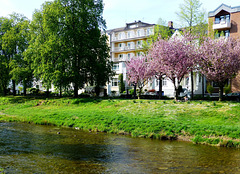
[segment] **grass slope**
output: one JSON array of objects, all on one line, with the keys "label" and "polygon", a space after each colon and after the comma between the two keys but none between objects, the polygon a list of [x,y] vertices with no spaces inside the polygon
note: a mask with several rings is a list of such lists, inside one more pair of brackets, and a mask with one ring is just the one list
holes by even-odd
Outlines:
[{"label": "grass slope", "polygon": [[98,131],[121,134],[129,134],[134,137],[141,137],[161,139],[178,139],[189,140],[195,143],[218,145],[219,146],[240,147],[240,103],[232,102],[190,101],[192,102],[176,102],[172,100],[163,101],[161,100],[126,100],[110,99],[106,100],[96,99],[71,99],[67,98],[57,99],[39,99],[19,97],[0,97],[0,120],[5,121],[17,121],[30,123],[71,127],[93,131]]}]

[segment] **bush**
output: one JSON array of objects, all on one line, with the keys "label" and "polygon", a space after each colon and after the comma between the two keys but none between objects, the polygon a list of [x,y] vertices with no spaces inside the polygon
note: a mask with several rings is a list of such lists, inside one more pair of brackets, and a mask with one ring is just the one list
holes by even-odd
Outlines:
[{"label": "bush", "polygon": [[208,82],[207,88],[207,92],[211,95],[212,94],[214,90],[213,86],[209,83]]},{"label": "bush", "polygon": [[134,93],[134,89],[130,89],[129,92],[130,95],[133,95]]},{"label": "bush", "polygon": [[230,83],[228,86],[227,83],[224,87],[224,91],[225,95],[231,92],[231,88]]}]

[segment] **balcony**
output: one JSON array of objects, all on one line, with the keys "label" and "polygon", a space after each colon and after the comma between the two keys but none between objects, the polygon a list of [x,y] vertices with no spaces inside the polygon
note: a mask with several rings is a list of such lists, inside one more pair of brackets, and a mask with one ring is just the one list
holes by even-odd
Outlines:
[{"label": "balcony", "polygon": [[134,35],[129,36],[131,37],[124,36],[126,37],[117,38],[119,37],[114,37],[112,38],[112,42],[125,41],[127,41],[135,39],[139,39],[144,38],[149,36],[150,35],[145,33],[140,35],[139,36],[134,34]]},{"label": "balcony", "polygon": [[112,48],[112,52],[121,52],[135,50],[136,48],[136,46],[132,45],[134,46],[127,47],[129,46],[121,47],[116,47]]},{"label": "balcony", "polygon": [[220,22],[216,22],[213,24],[213,28],[214,30],[225,29],[230,29],[231,28],[231,24],[230,20],[221,20]]}]

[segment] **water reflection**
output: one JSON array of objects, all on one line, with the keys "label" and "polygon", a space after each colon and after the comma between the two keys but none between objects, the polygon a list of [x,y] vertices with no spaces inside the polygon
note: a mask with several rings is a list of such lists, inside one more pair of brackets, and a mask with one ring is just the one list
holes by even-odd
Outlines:
[{"label": "water reflection", "polygon": [[191,143],[175,141],[161,141],[157,140],[133,138],[126,136],[122,136],[107,134],[83,132],[79,130],[59,128],[47,126],[39,126],[27,124],[11,123],[0,123],[0,168],[4,168],[6,173],[240,173],[240,149],[235,149],[195,145]]}]

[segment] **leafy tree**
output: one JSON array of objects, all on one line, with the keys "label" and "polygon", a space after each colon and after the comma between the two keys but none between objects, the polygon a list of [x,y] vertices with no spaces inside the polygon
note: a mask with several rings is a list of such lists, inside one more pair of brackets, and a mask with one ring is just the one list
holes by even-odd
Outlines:
[{"label": "leafy tree", "polygon": [[15,14],[10,15],[10,18],[11,26],[7,32],[3,35],[2,40],[2,45],[4,50],[9,53],[10,59],[9,65],[10,67],[10,74],[12,79],[13,87],[13,92],[14,96],[16,94],[15,87],[15,83],[22,83],[24,87],[24,95],[26,95],[26,88],[31,86],[32,78],[33,80],[32,71],[29,64],[24,59],[23,54],[27,48],[28,47],[29,31],[29,22],[26,17],[23,16],[19,14],[13,13]]},{"label": "leafy tree", "polygon": [[[106,83],[108,72],[111,71],[111,65],[107,58],[106,53],[108,53],[109,49],[107,45],[107,36],[102,36],[101,29],[105,29],[105,22],[102,16],[103,10],[103,5],[102,0],[94,1],[96,0],[58,0],[57,2],[61,3],[62,7],[61,13],[64,14],[64,18],[62,19],[62,23],[64,26],[61,32],[63,37],[63,41],[67,48],[66,55],[69,59],[69,65],[70,78],[74,88],[74,97],[78,97],[78,89],[82,88],[86,83],[90,82],[94,79],[97,85],[104,84]],[[105,76],[100,76],[101,72],[105,72]],[[96,66],[101,60],[101,66]],[[97,80],[95,79],[101,79],[101,81]],[[105,77],[103,78],[97,78],[99,77]]]},{"label": "leafy tree", "polygon": [[190,72],[194,64],[195,59],[194,58],[195,54],[194,49],[194,45],[192,41],[193,37],[187,33],[185,34],[184,34],[182,38],[172,38],[169,40],[160,39],[156,42],[153,45],[149,52],[149,55],[152,60],[151,64],[152,69],[159,72],[163,72],[172,82],[174,84],[175,94],[175,99],[177,99],[178,95],[177,96],[178,87],[180,83],[186,74]]},{"label": "leafy tree", "polygon": [[[143,44],[143,50],[145,54],[146,55],[153,44],[161,38],[166,40],[170,38],[170,37],[173,33],[173,29],[168,27],[166,23],[167,22],[160,18],[159,19],[158,24],[154,26],[154,34],[150,35],[145,43],[144,41]],[[155,77],[159,79],[159,98],[162,98],[162,78],[164,74],[157,66],[159,65],[159,62],[155,62],[158,60],[154,59],[154,64],[151,59],[147,60],[153,63],[150,64],[154,66],[152,67],[155,71]]]},{"label": "leafy tree", "polygon": [[123,74],[119,74],[118,81],[119,79],[119,89],[120,93],[124,93],[123,92],[125,89],[125,85],[123,79]]},{"label": "leafy tree", "polygon": [[153,72],[149,63],[150,62],[147,62],[145,57],[133,57],[127,62],[126,63],[127,73],[128,79],[128,83],[137,86],[139,89],[138,93],[138,97],[140,100],[140,96],[142,92],[143,87],[147,84],[148,80],[153,76]]},{"label": "leafy tree", "polygon": [[[198,35],[200,42],[198,43],[201,43],[201,41],[207,34],[207,30],[208,26],[206,20],[206,14],[204,10],[202,9],[200,9],[202,4],[201,4],[199,0],[184,0],[184,4],[180,4],[180,11],[175,13],[178,15],[178,16],[183,25],[184,28],[192,34],[194,35]],[[193,79],[193,71],[191,71],[191,98],[193,99],[194,84]]]},{"label": "leafy tree", "polygon": [[7,18],[1,17],[0,20],[0,75],[0,92],[4,95],[8,94],[7,93],[7,88],[9,84],[10,78],[11,80],[10,72],[10,68],[9,64],[10,62],[10,58],[11,58],[8,50],[4,50],[3,47],[3,37],[6,32],[11,28],[11,21]]},{"label": "leafy tree", "polygon": [[154,33],[147,38],[147,41],[144,41],[143,44],[143,51],[146,55],[149,49],[153,44],[155,42],[159,39],[160,36],[163,39],[169,39],[169,38],[173,33],[173,29],[168,27],[166,21],[162,20],[164,19],[159,18],[158,23],[158,24],[154,26]]},{"label": "leafy tree", "polygon": [[37,78],[42,80],[47,88],[48,89],[52,83],[61,90],[62,88],[72,84],[74,88],[74,97],[78,97],[78,90],[88,83],[96,85],[96,89],[105,84],[112,72],[111,68],[112,64],[108,59],[109,55],[109,48],[107,44],[107,38],[105,33],[100,29],[105,29],[105,22],[102,17],[103,5],[101,0],[96,1],[94,0],[56,0],[53,2],[47,2],[43,4],[41,9],[35,12],[31,25],[31,41],[26,56],[32,62],[34,69],[34,73]]},{"label": "leafy tree", "polygon": [[199,50],[199,60],[198,64],[200,65],[200,71],[205,75],[208,80],[218,83],[219,87],[219,100],[221,101],[223,97],[223,88],[225,84],[226,81],[235,77],[238,72],[240,68],[240,42],[231,38],[225,39],[224,38],[218,39],[206,38]]},{"label": "leafy tree", "polygon": [[[66,48],[63,42],[61,30],[65,27],[62,25],[61,20],[64,16],[61,12],[61,4],[56,2],[47,2],[42,5],[41,10],[36,10],[33,17],[30,27],[31,38],[29,47],[26,52],[25,56],[31,64],[34,70],[34,74],[36,78],[41,80],[48,91],[52,84],[58,88],[60,92],[60,96],[62,96],[62,89],[67,87],[70,83],[69,76],[69,71],[67,71],[68,67],[69,61],[66,55]],[[47,91],[47,96],[49,93]]]}]

